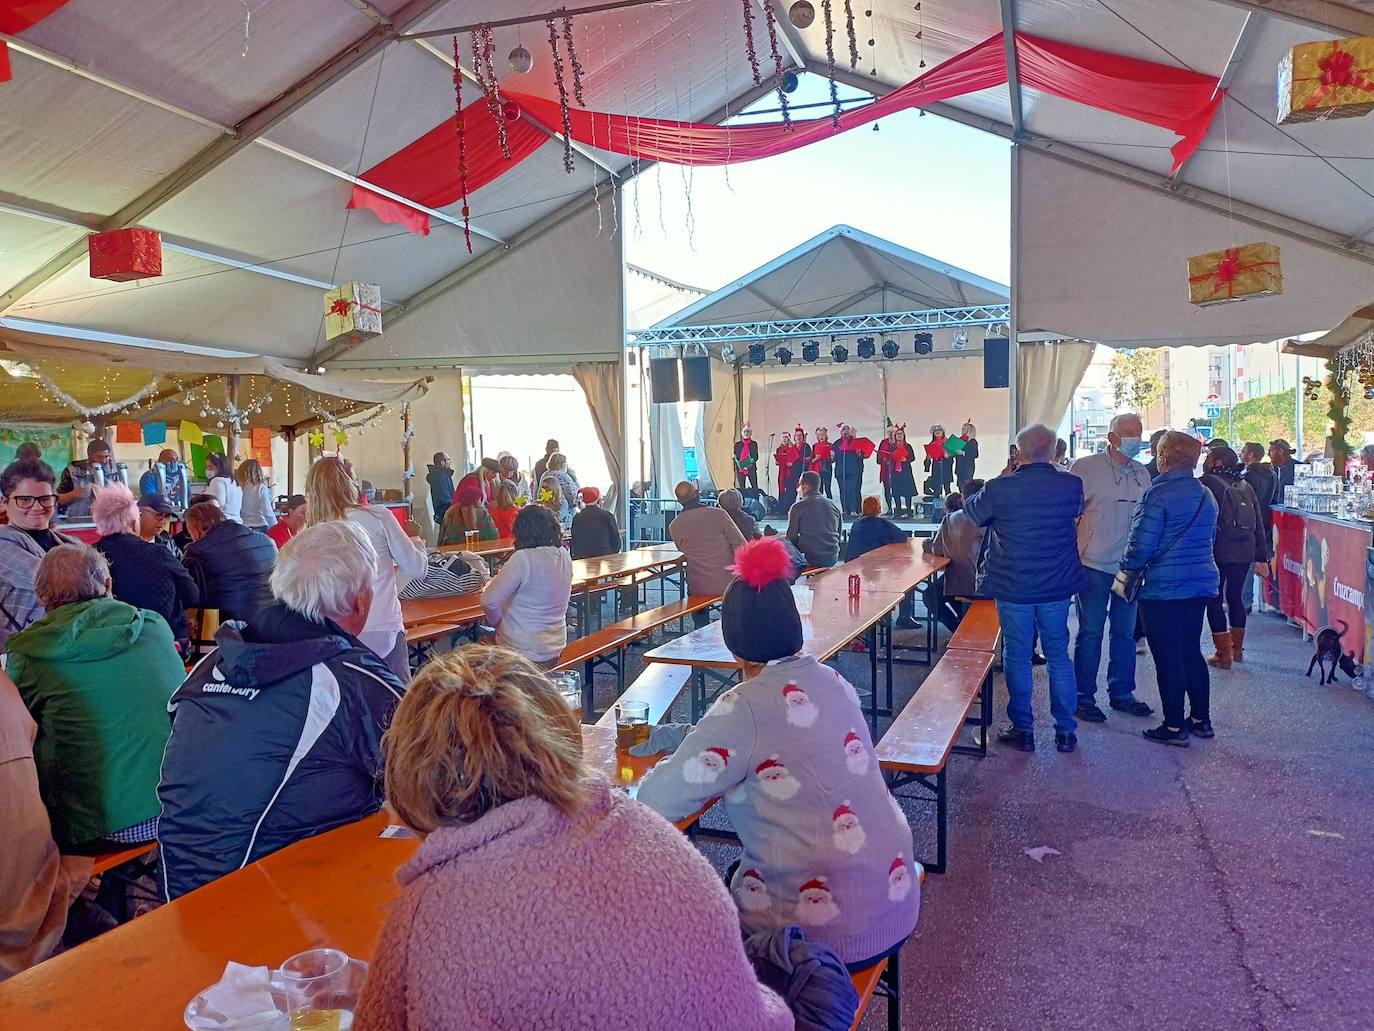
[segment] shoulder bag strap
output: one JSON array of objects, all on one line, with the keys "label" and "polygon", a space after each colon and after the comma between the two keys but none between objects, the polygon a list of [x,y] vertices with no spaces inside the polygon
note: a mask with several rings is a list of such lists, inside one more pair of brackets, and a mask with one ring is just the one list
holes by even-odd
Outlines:
[{"label": "shoulder bag strap", "polygon": [[1163,548],[1158,551],[1142,569],[1142,573],[1158,561],[1180,541],[1194,523],[1205,506],[1209,492],[1209,488],[1202,484],[1202,494],[1198,506],[1188,521],[1175,537]]}]

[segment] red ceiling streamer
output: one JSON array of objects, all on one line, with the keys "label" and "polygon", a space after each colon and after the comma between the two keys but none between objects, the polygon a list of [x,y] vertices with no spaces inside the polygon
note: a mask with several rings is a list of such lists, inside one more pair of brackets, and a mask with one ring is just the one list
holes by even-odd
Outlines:
[{"label": "red ceiling streamer", "polygon": [[[509,124],[512,160],[505,160],[496,145],[496,127],[489,114],[475,105],[463,112],[468,124],[468,191],[475,192],[533,151],[548,138],[530,122],[566,126],[571,140],[631,157],[687,165],[714,165],[752,160],[784,153],[896,113],[1001,85],[1008,80],[1002,38],[999,33],[870,104],[802,122],[722,126],[562,108],[557,100],[507,93],[531,118]],[[1226,93],[1213,76],[1018,33],[1016,37],[1020,81],[1027,87],[1173,131],[1180,139],[1172,148],[1175,172],[1201,143]],[[435,208],[454,203],[461,194],[453,154],[452,122],[446,122],[362,175],[366,180]],[[411,222],[394,210],[403,206],[356,186],[349,207],[369,207],[385,221]]]},{"label": "red ceiling streamer", "polygon": [[[45,18],[66,4],[70,0],[0,0],[0,32],[12,35],[19,34]],[[0,82],[10,81],[12,73],[8,48],[4,41],[0,41]]]}]

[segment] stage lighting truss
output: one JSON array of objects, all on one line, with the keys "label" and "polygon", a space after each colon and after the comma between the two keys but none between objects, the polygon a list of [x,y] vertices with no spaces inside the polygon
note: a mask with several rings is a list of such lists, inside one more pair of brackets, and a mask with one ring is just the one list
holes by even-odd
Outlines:
[{"label": "stage lighting truss", "polygon": [[793,357],[793,353],[785,347],[781,347],[776,350],[774,355],[780,364],[785,366],[790,364]]},{"label": "stage lighting truss", "polygon": [[848,360],[849,354],[848,349],[837,343],[831,350],[830,355],[833,361],[838,364],[844,363]]},{"label": "stage lighting truss", "polygon": [[927,332],[923,332],[915,334],[914,345],[914,350],[917,355],[928,355],[932,353],[933,349],[933,335]]},{"label": "stage lighting truss", "polygon": [[757,366],[762,364],[765,360],[765,346],[761,343],[749,344],[749,361],[751,365]]},{"label": "stage lighting truss", "polygon": [[875,338],[871,336],[862,336],[857,339],[856,349],[858,357],[865,360],[873,358],[875,354]]},{"label": "stage lighting truss", "polygon": [[818,360],[820,353],[819,343],[815,340],[808,340],[802,347],[802,354],[803,360],[809,363],[813,363]]},{"label": "stage lighting truss", "polygon": [[900,349],[898,343],[892,339],[886,339],[883,343],[881,349],[884,358],[890,359],[894,359],[898,357]]}]

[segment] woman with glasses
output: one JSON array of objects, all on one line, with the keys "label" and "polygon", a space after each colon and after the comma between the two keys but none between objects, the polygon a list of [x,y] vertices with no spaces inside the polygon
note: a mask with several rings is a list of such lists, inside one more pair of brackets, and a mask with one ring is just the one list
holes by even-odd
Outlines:
[{"label": "woman with glasses", "polygon": [[56,478],[52,469],[40,460],[10,464],[0,476],[0,500],[8,519],[8,524],[0,527],[0,651],[4,648],[9,637],[44,615],[44,610],[35,593],[34,578],[39,563],[47,552],[58,545],[79,542],[52,529],[57,503]]}]

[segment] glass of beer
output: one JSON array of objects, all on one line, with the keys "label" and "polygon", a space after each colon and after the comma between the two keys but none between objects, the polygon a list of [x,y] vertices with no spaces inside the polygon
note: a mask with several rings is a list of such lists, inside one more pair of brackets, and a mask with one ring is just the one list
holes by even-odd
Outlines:
[{"label": "glass of beer", "polygon": [[560,696],[574,714],[580,719],[582,711],[582,694],[581,673],[577,671],[565,671],[550,674],[550,679],[555,686]]},{"label": "glass of beer", "polygon": [[647,701],[624,701],[616,705],[617,748],[624,753],[631,747],[644,744],[648,740],[650,733],[648,712],[649,706]]},{"label": "glass of beer", "polygon": [[480,531],[474,530],[467,530],[465,533],[465,549],[469,551],[473,551],[479,542],[480,536]]},{"label": "glass of beer", "polygon": [[278,973],[284,985],[290,1008],[290,1031],[347,1031],[352,1025],[354,1008],[366,974],[366,964],[353,960],[344,952],[338,949],[318,948],[299,953],[284,961]]}]

